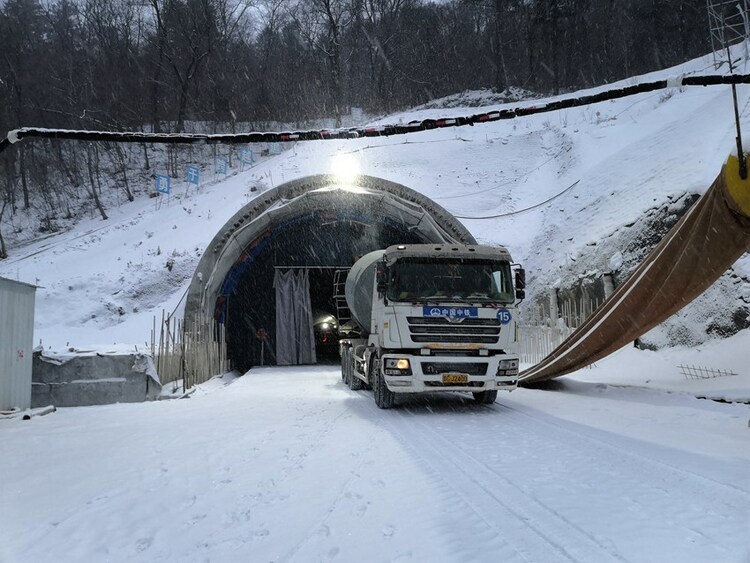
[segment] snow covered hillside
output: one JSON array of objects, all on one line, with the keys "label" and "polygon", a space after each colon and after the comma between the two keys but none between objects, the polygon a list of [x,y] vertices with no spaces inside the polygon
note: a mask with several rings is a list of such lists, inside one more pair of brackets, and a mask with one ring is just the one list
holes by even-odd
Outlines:
[{"label": "snow covered hillside", "polygon": [[[622,279],[655,240],[651,229],[671,220],[689,196],[706,190],[734,145],[730,87],[690,88],[655,92],[591,106],[478,126],[424,132],[390,138],[300,143],[290,150],[262,161],[251,169],[216,178],[206,169],[208,180],[197,191],[180,182],[167,202],[141,199],[110,210],[110,220],[91,219],[80,223],[76,229],[14,249],[10,258],[0,262],[0,275],[38,285],[36,338],[46,347],[122,343],[140,345],[149,339],[154,315],[178,306],[199,258],[214,234],[236,210],[266,188],[309,174],[328,172],[332,156],[342,152],[354,154],[363,173],[399,182],[429,196],[461,219],[481,243],[506,245],[529,272],[531,303],[554,287],[567,287],[586,276],[614,270]],[[746,256],[698,302],[650,335],[654,344],[698,344],[708,339],[707,332],[724,336],[750,324],[750,262]],[[383,123],[476,113],[476,107],[452,107],[417,111],[385,117]],[[712,71],[710,56],[638,80],[650,80],[676,73]],[[745,125],[750,92],[740,86],[739,95]]]},{"label": "snow covered hillside", "polygon": [[[474,405],[469,396],[449,394],[401,398],[398,410],[377,410],[370,392],[347,389],[336,367],[254,368],[241,377],[231,373],[202,384],[190,399],[61,409],[45,417],[0,419],[0,562],[7,563],[85,561],[430,562],[750,562],[750,340],[750,258],[746,255],[705,295],[647,337],[660,350],[623,349],[590,368],[556,380],[543,389],[519,389],[488,405]],[[199,189],[178,184],[169,199],[141,199],[111,208],[109,221],[85,220],[76,229],[14,248],[10,258],[0,262],[0,276],[38,284],[35,337],[45,348],[140,347],[149,340],[154,315],[180,310],[191,275],[212,237],[239,208],[266,189],[295,178],[328,171],[333,155],[351,152],[364,173],[400,183],[429,196],[462,220],[481,243],[506,245],[529,272],[530,301],[608,270],[624,276],[691,195],[706,191],[735,145],[730,87],[672,89],[582,108],[472,127],[437,130],[390,138],[301,143],[246,170],[206,181]],[[382,119],[382,123],[476,113],[477,109],[447,102]],[[738,375],[692,380],[681,374],[680,364],[731,370]],[[711,72],[708,57],[639,80],[684,72]],[[750,87],[739,86],[743,128],[750,132]]]}]

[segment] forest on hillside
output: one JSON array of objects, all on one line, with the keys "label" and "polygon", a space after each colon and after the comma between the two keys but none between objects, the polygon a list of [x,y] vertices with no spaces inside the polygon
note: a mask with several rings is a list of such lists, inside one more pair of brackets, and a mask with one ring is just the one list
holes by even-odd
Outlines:
[{"label": "forest on hillside", "polygon": [[680,0],[26,0],[0,1],[0,35],[4,41],[0,62],[0,128],[6,131],[19,126],[42,126],[126,129],[183,130],[185,121],[248,122],[295,122],[324,117],[338,117],[357,106],[369,113],[387,113],[468,89],[491,88],[501,93],[509,85],[545,94],[570,91],[670,66],[710,51],[706,3]]},{"label": "forest on hillside", "polygon": [[[543,95],[570,91],[668,67],[711,51],[706,3],[682,0],[0,0],[0,134],[22,126],[175,132],[198,127],[203,132],[261,130],[282,122],[302,128],[311,120],[328,119],[336,125],[356,107],[371,115],[385,114],[466,90],[491,89],[500,94],[511,87]],[[0,258],[6,256],[2,225],[13,219],[4,232],[21,233],[16,212],[36,207],[40,231],[55,231],[59,217],[71,218],[83,207],[107,216],[100,197],[110,184],[132,201],[129,174],[149,169],[149,147],[98,143],[30,141],[4,152],[0,160]]]}]

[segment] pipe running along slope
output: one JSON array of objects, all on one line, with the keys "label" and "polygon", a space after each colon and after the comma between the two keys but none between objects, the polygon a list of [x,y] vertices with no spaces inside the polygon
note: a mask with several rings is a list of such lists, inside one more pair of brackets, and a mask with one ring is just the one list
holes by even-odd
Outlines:
[{"label": "pipe running along slope", "polygon": [[695,299],[714,283],[737,259],[750,250],[750,180],[740,179],[738,158],[732,154],[728,159],[721,172],[708,190],[689,210],[624,282],[574,333],[539,363],[520,374],[521,385],[544,381],[570,373],[598,361],[638,338]]}]

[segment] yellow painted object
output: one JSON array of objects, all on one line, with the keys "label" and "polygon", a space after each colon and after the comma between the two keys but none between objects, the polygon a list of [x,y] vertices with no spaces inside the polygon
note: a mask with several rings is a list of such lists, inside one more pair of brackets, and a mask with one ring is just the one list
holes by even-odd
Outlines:
[{"label": "yellow painted object", "polygon": [[739,159],[734,155],[730,155],[724,167],[724,180],[727,191],[736,209],[748,217],[750,217],[750,175],[744,181],[739,174]]}]

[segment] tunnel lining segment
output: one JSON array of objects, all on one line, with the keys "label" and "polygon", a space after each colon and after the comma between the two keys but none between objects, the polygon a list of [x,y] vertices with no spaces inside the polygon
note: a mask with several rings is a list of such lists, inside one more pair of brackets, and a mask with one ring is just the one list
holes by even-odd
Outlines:
[{"label": "tunnel lining segment", "polygon": [[283,220],[314,211],[320,213],[366,209],[376,213],[383,213],[390,219],[405,225],[411,231],[416,231],[427,242],[476,244],[475,239],[463,225],[445,209],[430,199],[402,185],[375,177],[361,176],[352,184],[343,185],[336,177],[329,175],[318,175],[297,179],[262,193],[236,213],[215,236],[201,258],[188,290],[185,308],[185,319],[206,315],[210,316],[224,280],[237,259],[254,240]]}]

